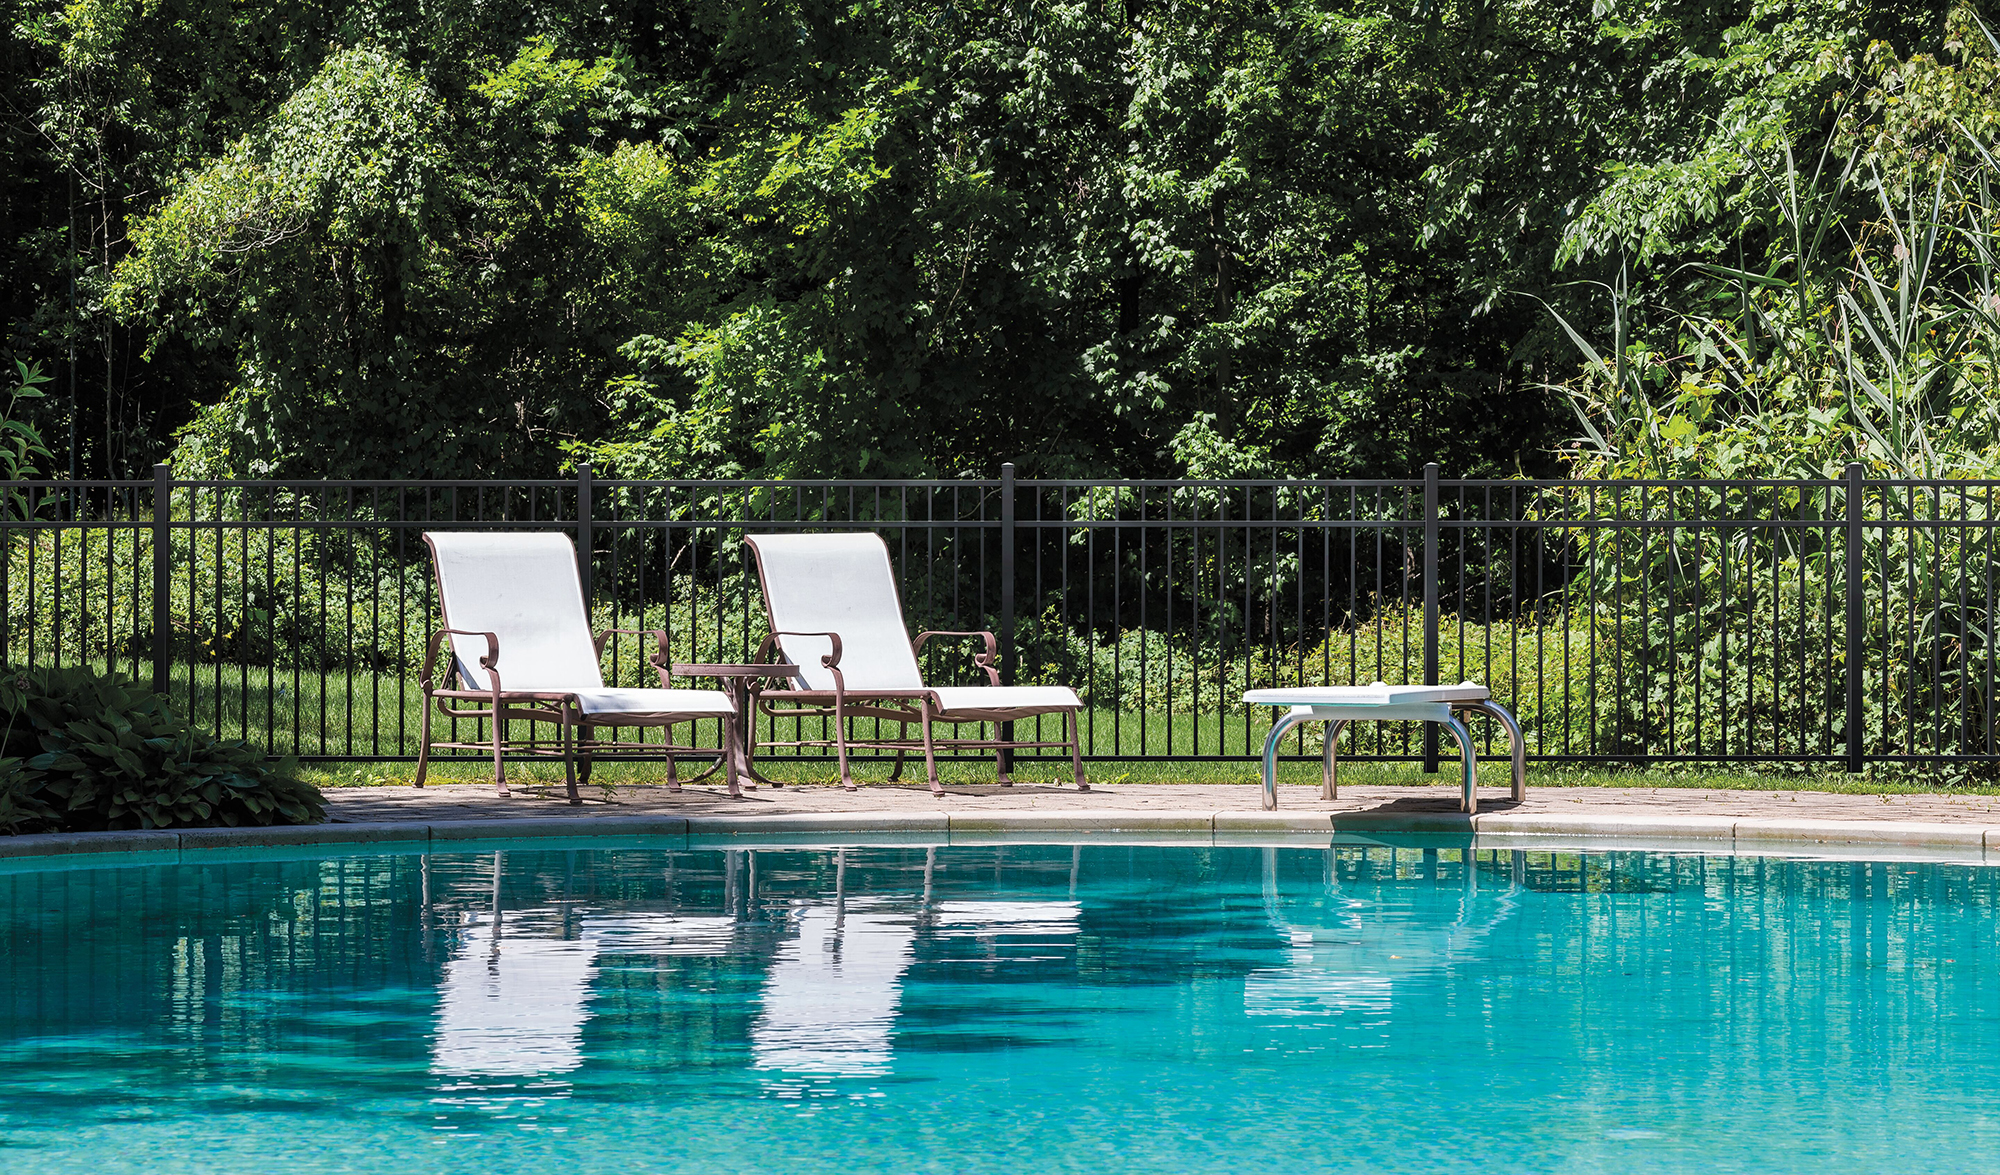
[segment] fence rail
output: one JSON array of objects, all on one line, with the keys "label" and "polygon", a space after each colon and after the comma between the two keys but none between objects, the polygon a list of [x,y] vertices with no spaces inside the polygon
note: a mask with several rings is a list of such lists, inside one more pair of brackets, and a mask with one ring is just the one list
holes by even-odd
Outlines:
[{"label": "fence rail", "polygon": [[[10,483],[6,488],[0,663],[109,665],[149,681],[214,730],[309,759],[405,759],[415,754],[418,661],[437,612],[420,532],[440,528],[554,529],[575,537],[592,612],[603,627],[666,628],[676,660],[743,660],[764,634],[761,604],[740,538],[759,531],[868,529],[888,540],[912,626],[997,631],[1007,681],[1071,683],[1085,696],[1087,753],[1096,760],[1235,760],[1255,755],[1270,717],[1239,702],[1249,686],[1479,679],[1521,716],[1534,760],[1605,763],[1691,761],[1811,765],[1934,764],[1984,774],[2000,759],[1993,700],[1995,482],[1867,480],[1857,465],[1833,480],[1592,482],[1419,479],[1356,481],[1060,481],[1016,478],[1011,465],[989,480],[628,482],[596,480],[586,465],[574,478],[508,482],[172,480]],[[1436,736],[1399,724],[1369,724],[1353,757],[1437,763]],[[621,685],[642,682],[637,646],[612,644],[606,667]],[[965,681],[970,664],[927,648],[927,674]]]}]

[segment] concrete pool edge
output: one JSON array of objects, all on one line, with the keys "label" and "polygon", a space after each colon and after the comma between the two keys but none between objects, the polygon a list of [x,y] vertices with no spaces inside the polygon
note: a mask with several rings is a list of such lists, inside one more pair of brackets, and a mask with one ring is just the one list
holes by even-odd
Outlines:
[{"label": "concrete pool edge", "polygon": [[48,834],[0,837],[0,860],[159,863],[184,853],[281,848],[456,848],[482,842],[550,839],[679,840],[684,847],[958,844],[1073,843],[1254,845],[1371,844],[1560,851],[1672,851],[1758,856],[1905,857],[2000,864],[2000,824],[1750,818],[1718,816],[1531,815],[1510,813],[1374,812],[1148,811],[1095,810],[962,813],[803,813],[763,816],[659,815],[538,817],[336,823],[297,826]]}]

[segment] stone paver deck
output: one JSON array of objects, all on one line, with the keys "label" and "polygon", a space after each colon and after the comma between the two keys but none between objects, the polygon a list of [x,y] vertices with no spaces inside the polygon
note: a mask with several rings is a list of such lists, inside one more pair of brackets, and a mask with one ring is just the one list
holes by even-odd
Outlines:
[{"label": "stone paver deck", "polygon": [[[1516,805],[1501,788],[1486,791],[1476,817],[1456,811],[1457,789],[1447,786],[1351,786],[1335,802],[1322,801],[1311,786],[1283,787],[1278,811],[1261,811],[1257,785],[1109,785],[1085,793],[1049,786],[953,786],[939,799],[921,785],[871,784],[851,793],[823,784],[764,789],[734,800],[717,787],[589,789],[587,802],[572,807],[557,789],[519,787],[508,797],[496,796],[489,785],[453,784],[421,789],[399,786],[333,788],[328,793],[330,822],[317,825],[0,836],[0,859],[106,854],[129,864],[170,863],[189,851],[349,845],[362,848],[545,837],[677,838],[688,847],[751,843],[871,843],[919,838],[926,843],[1073,843],[1119,837],[1209,844],[1386,843],[1442,836],[1461,847],[1567,851],[1643,849],[1959,861],[2000,865],[2000,797],[1943,794],[1894,795],[1682,789],[1531,787],[1526,801]],[[43,867],[24,859],[7,867]]]},{"label": "stone paver deck", "polygon": [[[758,818],[812,814],[899,815],[1054,812],[1260,813],[1259,788],[1253,784],[1100,784],[1088,792],[1041,786],[952,786],[944,798],[934,798],[924,786],[875,783],[849,793],[835,786],[811,785],[763,788],[734,800],[719,788],[646,786],[620,787],[606,797],[600,789],[586,788],[583,806],[570,806],[558,788],[528,792],[517,785],[510,797],[496,797],[490,785],[347,787],[327,790],[330,817],[343,822],[417,821],[670,815]],[[1686,818],[1895,822],[2000,825],[2000,796],[1936,794],[1879,796],[1842,793],[1588,787],[1530,787],[1526,801],[1516,805],[1503,789],[1482,789],[1481,815],[1654,821]],[[1315,813],[1450,814],[1457,810],[1455,786],[1343,786],[1339,800],[1323,801],[1314,786],[1281,787],[1278,815]]]}]

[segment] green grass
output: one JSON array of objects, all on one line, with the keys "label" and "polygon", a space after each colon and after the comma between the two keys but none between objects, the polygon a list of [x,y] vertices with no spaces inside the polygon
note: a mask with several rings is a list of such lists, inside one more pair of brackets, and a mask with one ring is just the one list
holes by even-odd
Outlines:
[{"label": "green grass", "polygon": [[[199,724],[223,734],[302,754],[340,753],[352,728],[358,753],[415,756],[419,714],[416,684],[400,674],[356,671],[328,677],[323,689],[316,675],[225,664],[176,665],[173,694]],[[1121,760],[1119,755],[1189,753],[1198,747],[1204,753],[1254,754],[1268,726],[1267,712],[1243,713],[1171,716],[1156,711],[1143,715],[1098,709],[1085,714],[1086,753],[1102,757],[1085,765],[1089,778],[1107,784],[1255,784],[1259,776],[1255,760],[1186,763]],[[1859,776],[1828,769],[1747,770],[1741,767],[1688,765],[1642,768],[1530,764],[1531,786],[1835,792],[1850,794],[2000,794],[2000,785],[1956,782],[1948,786],[1923,769],[1877,765]],[[1427,777],[1416,763],[1342,762],[1342,784],[1452,787],[1451,742],[1444,739],[1445,770]],[[406,784],[414,777],[413,763],[309,764],[310,780],[328,787]],[[1415,724],[1368,724],[1350,733],[1341,748],[1348,753],[1408,753],[1417,749]],[[790,762],[776,755],[759,761],[761,772],[788,783],[829,784],[837,781],[832,762]],[[595,781],[616,787],[665,782],[661,764],[621,763],[600,766]],[[1504,739],[1494,729],[1480,736],[1493,755],[1479,766],[1482,787],[1505,787]],[[524,783],[561,781],[560,763],[511,760],[509,778]],[[476,783],[491,777],[483,761],[435,763],[433,779]],[[951,784],[991,782],[990,761],[943,764],[940,777]],[[1024,762],[1016,776],[1024,781],[1057,784],[1069,781],[1067,762]],[[1319,778],[1316,762],[1283,762],[1279,778],[1286,784],[1312,784]],[[1318,727],[1307,727],[1304,744],[1288,738],[1286,753],[1317,752]],[[888,763],[857,763],[859,781],[887,780]],[[913,760],[905,769],[904,780],[921,780],[921,762]],[[717,739],[712,723],[698,737],[706,745]],[[1061,724],[1051,721],[1043,737],[1058,739]],[[771,738],[771,723],[765,718],[759,737]]]},{"label": "green grass", "polygon": [[[1931,794],[1947,789],[1915,779],[1890,779],[1842,772],[1768,773],[1696,766],[1672,769],[1605,768],[1530,764],[1530,788],[1623,788],[1814,792],[1871,795]],[[1115,760],[1085,763],[1087,777],[1097,784],[1234,784],[1253,787],[1261,778],[1254,762],[1171,763]],[[1432,786],[1448,790],[1457,786],[1449,761],[1437,775],[1425,775],[1418,764],[1352,762],[1341,764],[1341,786]],[[413,780],[414,765],[402,763],[308,764],[304,775],[319,787],[407,785]],[[759,770],[772,779],[795,785],[832,785],[838,782],[834,764],[759,760]],[[665,783],[664,767],[651,763],[617,763],[598,766],[592,784],[615,788]],[[560,784],[563,771],[558,761],[509,761],[510,785]],[[941,781],[949,785],[991,784],[993,779],[991,764],[947,763],[940,766]],[[485,763],[434,764],[432,782],[483,783],[491,779]],[[1067,764],[1023,763],[1015,774],[1019,782],[1063,786],[1070,782]],[[1279,781],[1288,785],[1315,785],[1320,777],[1316,763],[1282,762]],[[1482,788],[1501,789],[1508,785],[1505,760],[1482,760],[1478,769]],[[887,763],[858,763],[854,772],[858,783],[886,782],[890,773]],[[1957,786],[1948,789],[1953,795],[2000,795],[2000,785]],[[904,770],[904,783],[922,783],[922,763],[914,758]],[[700,768],[682,768],[683,778]],[[720,786],[713,777],[701,786]]]}]

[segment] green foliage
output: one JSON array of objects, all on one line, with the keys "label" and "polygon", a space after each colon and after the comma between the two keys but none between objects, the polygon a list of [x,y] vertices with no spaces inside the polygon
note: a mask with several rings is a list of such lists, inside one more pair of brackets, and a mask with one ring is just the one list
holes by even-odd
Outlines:
[{"label": "green foliage", "polygon": [[[417,664],[432,623],[420,611],[428,598],[428,569],[418,561],[396,559],[375,537],[359,530],[225,527],[212,530],[177,528],[171,532],[169,592],[170,654],[177,662],[297,667],[312,671],[351,667],[381,670]],[[10,537],[6,614],[11,649],[39,664],[138,664],[150,656],[152,645],[151,530],[136,524],[119,528],[43,529]],[[174,518],[186,522],[192,514],[185,489],[175,504]]]},{"label": "green foliage", "polygon": [[[45,393],[40,387],[50,380],[36,365],[16,360],[15,370],[4,407],[0,412],[0,482],[32,479],[45,473],[39,463],[52,461],[53,457],[33,424],[22,417],[20,402],[44,399]],[[22,518],[27,510],[27,501],[24,495],[10,489],[0,503],[0,515]]]},{"label": "green foliage", "polygon": [[[1214,633],[1169,635],[1158,630],[1127,629],[1107,636],[1065,628],[1052,611],[1020,625],[1022,683],[1070,685],[1092,704],[1129,713],[1232,711],[1246,689],[1272,687],[1365,685],[1378,680],[1402,684],[1424,680],[1422,611],[1391,601],[1357,624],[1311,633],[1304,641],[1244,644],[1220,656]],[[1439,663],[1448,680],[1468,678],[1489,686],[1497,697],[1508,698],[1535,754],[1626,754],[1637,740],[1619,714],[1620,685],[1629,673],[1607,623],[1584,613],[1479,623],[1448,613],[1440,617]],[[1307,732],[1309,746],[1320,733]]]},{"label": "green foliage", "polygon": [[1342,5],[936,5],[550,5],[502,10],[450,0],[416,12],[369,4],[84,2],[27,13],[8,30],[8,108],[22,113],[7,206],[23,208],[15,317],[43,365],[81,343],[74,403],[84,468],[130,470],[177,437],[183,471],[315,476],[545,474],[565,455],[655,475],[987,472],[1002,457],[1050,474],[1178,474],[1190,446],[1260,474],[1403,475],[1431,457],[1467,474],[1547,467],[1553,405],[1534,374],[1550,341],[1532,308],[1496,298],[1508,287],[1548,293],[1558,255],[1592,266],[1615,242],[1670,256],[1714,242],[1741,206],[1735,160],[1789,133],[1809,147],[1830,132],[1823,99],[1867,67],[1874,39],[1907,53],[1939,45],[1937,7],[1765,1],[1747,6],[1538,4]]},{"label": "green foliage", "polygon": [[1744,222],[1735,255],[1676,270],[1693,284],[1621,266],[1610,292],[1611,346],[1602,352],[1561,312],[1551,316],[1585,358],[1582,374],[1565,386],[1585,430],[1571,469],[1584,477],[1833,478],[1848,461],[1862,461],[1875,476],[1913,478],[1988,476],[2000,461],[2000,309],[1995,244],[2000,218],[1990,84],[2000,80],[2000,44],[1969,14],[1959,13],[1951,46],[1960,63],[1948,67],[1921,55],[1903,62],[1871,49],[1867,89],[1841,107],[1838,135],[1828,137],[1815,157],[1800,159],[1787,136],[1768,136],[1734,165]]},{"label": "green foliage", "polygon": [[[1856,461],[1871,479],[1992,478],[2000,468],[2000,334],[1995,237],[2000,221],[1990,83],[2000,76],[2000,43],[1963,13],[1952,44],[1956,65],[1871,53],[1867,86],[1816,158],[1802,162],[1782,138],[1741,162],[1741,200],[1763,202],[1747,211],[1740,261],[1692,266],[1692,285],[1623,270],[1612,284],[1610,346],[1601,349],[1562,313],[1552,317],[1584,356],[1580,376],[1566,386],[1586,435],[1575,442],[1573,471],[1597,479],[1710,479],[1706,486],[1607,489],[1602,507],[1622,518],[1842,519],[1850,505],[1837,487],[1766,488],[1716,479],[1836,480]],[[1738,752],[1793,754],[1830,713],[1843,713],[1847,651],[1827,660],[1827,634],[1845,626],[1845,549],[1829,529],[1734,525],[1614,534],[1591,542],[1576,587],[1590,591],[1632,671],[1619,702],[1639,745],[1695,740],[1715,747],[1732,726]],[[1826,755],[1857,741],[1871,753],[1942,754],[1988,746],[1997,721],[1984,682],[1995,666],[1991,641],[1989,504],[1979,491],[1920,492],[1882,484],[1860,503],[1865,517],[1916,524],[1865,529],[1863,593],[1864,725],[1816,749]]]},{"label": "green foliage", "polygon": [[0,829],[8,833],[311,823],[324,818],[324,802],[317,790],[297,779],[292,762],[269,764],[261,752],[243,742],[219,740],[197,729],[160,699],[118,674],[100,675],[90,670],[38,668],[12,672],[0,681],[0,710],[6,722],[0,741]]},{"label": "green foliage", "polygon": [[443,167],[437,100],[419,76],[380,50],[358,49],[334,55],[254,133],[235,140],[224,155],[178,186],[175,196],[134,229],[132,254],[119,269],[113,304],[128,313],[146,312],[156,327],[205,343],[234,343],[246,380],[196,420],[190,440],[191,465],[219,464],[217,472],[256,475],[306,465],[364,470],[400,467],[403,448],[424,442],[433,418],[418,391],[418,346],[408,314],[410,289],[425,268]]}]

